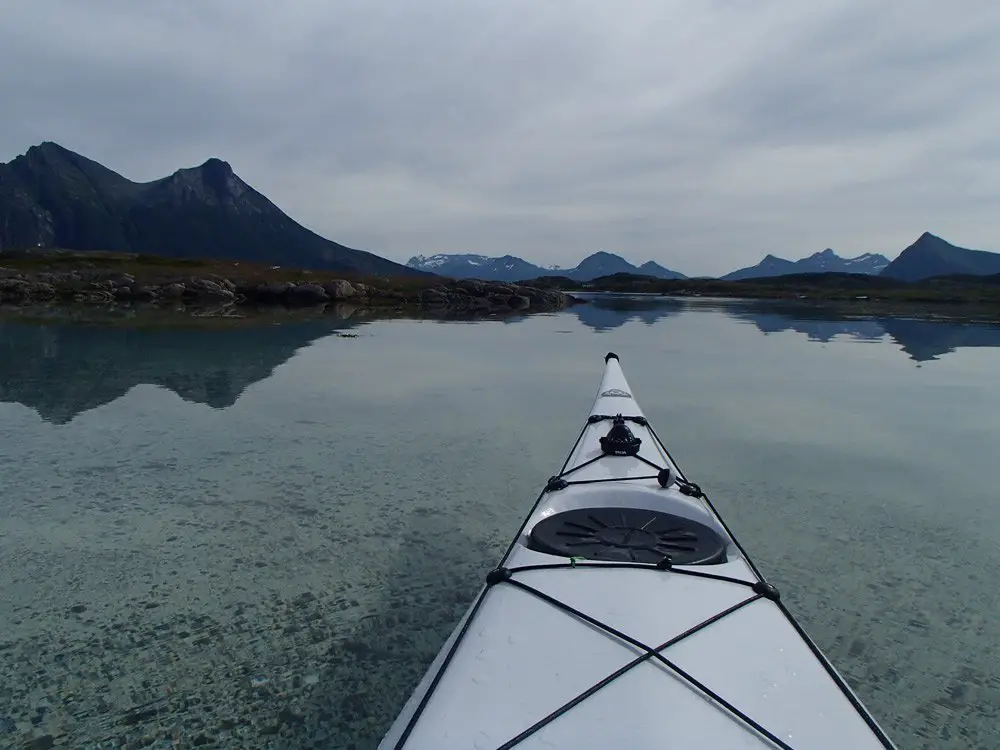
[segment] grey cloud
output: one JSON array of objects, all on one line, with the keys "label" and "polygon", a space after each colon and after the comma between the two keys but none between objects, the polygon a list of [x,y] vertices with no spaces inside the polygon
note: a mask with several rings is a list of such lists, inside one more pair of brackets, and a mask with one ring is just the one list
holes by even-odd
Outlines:
[{"label": "grey cloud", "polygon": [[639,263],[649,258],[689,273],[717,273],[756,261],[764,251],[796,257],[830,245],[844,253],[899,250],[926,228],[964,244],[998,250],[992,198],[1000,185],[998,133],[1000,76],[1000,7],[988,2],[964,3],[961,13],[936,3],[880,4],[819,0],[806,4],[624,2],[620,3],[440,0],[424,2],[164,2],[26,0],[8,4],[0,29],[0,152],[5,160],[42,140],[56,140],[136,179],[150,179],[218,155],[295,218],[333,239],[398,259],[434,251],[512,252],[542,263],[570,264],[596,249],[612,249]]}]

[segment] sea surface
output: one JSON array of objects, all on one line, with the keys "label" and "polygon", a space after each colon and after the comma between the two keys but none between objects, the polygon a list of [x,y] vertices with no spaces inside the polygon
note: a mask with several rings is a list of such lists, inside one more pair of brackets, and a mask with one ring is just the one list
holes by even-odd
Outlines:
[{"label": "sea surface", "polygon": [[753,558],[901,748],[998,748],[1000,736],[1000,325],[907,317],[851,315],[787,303],[601,297],[559,313],[480,321],[379,320],[356,313],[180,327],[119,318],[106,325],[9,315],[0,318],[0,748],[373,748],[498,558],[540,489],[568,452],[597,392],[606,351],[617,352],[637,398],[689,478],[707,491]]}]

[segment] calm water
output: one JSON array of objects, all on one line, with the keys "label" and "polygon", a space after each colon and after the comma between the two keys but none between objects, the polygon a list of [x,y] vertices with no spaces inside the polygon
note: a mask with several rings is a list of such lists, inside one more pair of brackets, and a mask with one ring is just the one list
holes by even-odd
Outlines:
[{"label": "calm water", "polygon": [[1000,327],[903,319],[834,320],[830,314],[788,305],[634,300],[512,320],[476,322],[305,320],[233,330],[159,330],[0,321],[0,747],[374,747],[516,528],[544,480],[559,467],[597,391],[605,351],[616,350],[639,400],[687,474],[709,492],[758,564],[902,748],[995,748],[1000,746],[999,486],[996,477],[1000,440]]}]

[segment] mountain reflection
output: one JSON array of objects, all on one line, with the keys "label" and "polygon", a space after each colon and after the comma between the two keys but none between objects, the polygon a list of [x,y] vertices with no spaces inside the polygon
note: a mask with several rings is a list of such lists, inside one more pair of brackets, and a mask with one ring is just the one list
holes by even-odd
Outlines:
[{"label": "mountain reflection", "polygon": [[153,328],[98,325],[64,322],[37,323],[0,321],[0,402],[18,402],[36,410],[45,421],[64,424],[79,414],[111,402],[141,383],[167,387],[183,399],[219,408],[232,406],[247,387],[265,378],[311,341],[358,324],[350,319],[330,314],[312,319],[234,327]]},{"label": "mountain reflection", "polygon": [[888,335],[913,361],[924,362],[965,347],[1000,347],[1000,325],[995,324],[910,318],[891,315],[858,315],[827,306],[810,305],[797,302],[761,300],[716,300],[627,295],[593,295],[587,297],[587,304],[575,306],[572,310],[583,324],[598,331],[609,331],[635,319],[650,323],[684,312],[709,309],[722,312],[738,320],[752,324],[764,334],[792,331],[804,334],[811,341],[828,342],[837,336],[845,336],[864,341],[879,341]]},{"label": "mountain reflection", "polygon": [[[268,377],[299,350],[318,339],[381,317],[349,309],[310,318],[237,322],[225,325],[171,327],[126,325],[96,325],[61,319],[31,322],[0,318],[0,402],[16,402],[35,410],[45,421],[64,424],[79,414],[111,402],[142,383],[166,387],[184,399],[219,409],[231,406],[249,386]],[[1000,325],[919,319],[885,315],[856,316],[825,307],[794,302],[693,299],[632,295],[588,295],[587,301],[559,314],[578,317],[582,324],[598,332],[611,331],[633,320],[650,325],[687,312],[706,310],[723,313],[766,334],[795,330],[815,342],[828,342],[841,335],[864,341],[880,341],[889,336],[912,361],[924,362],[964,347],[1000,347]],[[514,325],[525,317],[515,316],[502,321]],[[446,322],[461,322],[463,316],[456,315]]]},{"label": "mountain reflection", "polygon": [[679,314],[689,307],[684,299],[654,296],[631,296],[593,295],[577,294],[579,298],[588,300],[586,304],[578,305],[571,308],[583,324],[598,331],[607,331],[621,326],[631,320],[637,320],[649,325],[668,317]]}]

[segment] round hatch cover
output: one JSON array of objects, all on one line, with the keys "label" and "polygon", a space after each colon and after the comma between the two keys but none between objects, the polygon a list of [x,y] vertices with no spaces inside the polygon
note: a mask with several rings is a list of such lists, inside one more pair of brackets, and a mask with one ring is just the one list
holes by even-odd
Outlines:
[{"label": "round hatch cover", "polygon": [[531,532],[532,547],[541,552],[566,557],[579,557],[598,561],[658,563],[668,556],[673,565],[717,564],[725,561],[725,543],[718,533],[707,526],[687,518],[653,510],[615,507],[592,507],[565,511],[541,520]]}]

